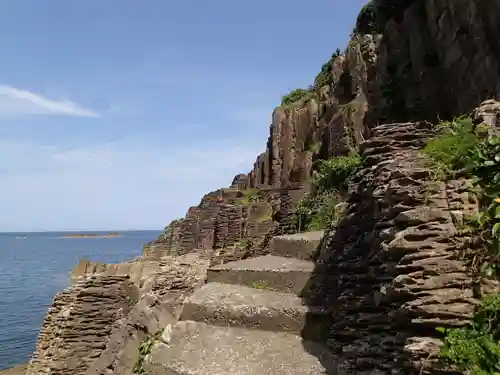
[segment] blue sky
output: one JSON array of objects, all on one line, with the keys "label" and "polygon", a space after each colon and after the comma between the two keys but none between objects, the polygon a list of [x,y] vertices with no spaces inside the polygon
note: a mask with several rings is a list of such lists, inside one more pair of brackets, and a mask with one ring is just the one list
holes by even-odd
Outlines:
[{"label": "blue sky", "polygon": [[272,111],[283,94],[297,87],[306,87],[336,48],[344,48],[358,12],[366,0],[312,0],[308,2],[293,0],[256,0],[249,2],[222,0],[203,1],[133,0],[1,0],[0,5],[0,176],[0,231],[74,230],[79,229],[158,229],[174,218],[184,216],[188,206],[198,204],[203,193],[229,185],[234,174],[249,171],[258,153],[264,150]]}]

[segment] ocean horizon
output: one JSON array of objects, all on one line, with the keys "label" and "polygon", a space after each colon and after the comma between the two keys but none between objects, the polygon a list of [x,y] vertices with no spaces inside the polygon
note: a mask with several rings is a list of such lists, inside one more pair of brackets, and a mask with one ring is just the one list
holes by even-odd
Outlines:
[{"label": "ocean horizon", "polygon": [[[35,348],[37,336],[47,310],[55,294],[69,285],[69,274],[72,269],[82,259],[110,263],[121,262],[139,256],[145,243],[154,239],[160,234],[161,230],[65,230],[61,231],[15,232],[0,232],[0,370],[28,362]],[[117,231],[121,236],[105,238],[101,237],[71,238],[62,238],[70,234],[104,234]]]}]

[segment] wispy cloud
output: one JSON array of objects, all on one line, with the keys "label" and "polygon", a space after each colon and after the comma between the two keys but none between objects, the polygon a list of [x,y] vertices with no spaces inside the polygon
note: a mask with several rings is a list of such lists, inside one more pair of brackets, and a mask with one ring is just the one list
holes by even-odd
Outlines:
[{"label": "wispy cloud", "polygon": [[16,117],[40,115],[83,117],[99,117],[99,115],[93,111],[82,107],[72,101],[66,100],[61,101],[50,99],[39,94],[6,85],[0,85],[0,117]]},{"label": "wispy cloud", "polygon": [[63,145],[54,141],[49,144],[43,144],[36,141],[24,141],[0,139],[0,206],[5,214],[0,216],[0,231],[96,229],[161,228],[169,221],[185,214],[189,206],[198,204],[201,197],[209,191],[229,185],[235,174],[250,170],[260,147],[244,145],[231,139],[223,139],[215,141],[203,140],[173,143],[166,149],[163,142],[152,139],[127,139],[123,138],[110,143],[100,142],[89,145]]}]

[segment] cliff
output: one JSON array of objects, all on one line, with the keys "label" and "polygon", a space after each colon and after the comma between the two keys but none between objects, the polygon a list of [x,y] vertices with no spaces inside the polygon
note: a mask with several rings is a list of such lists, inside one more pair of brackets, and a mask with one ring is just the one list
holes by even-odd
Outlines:
[{"label": "cliff", "polygon": [[[483,101],[500,93],[499,60],[500,47],[496,38],[500,33],[496,17],[500,12],[499,6],[481,1],[428,0],[411,2],[388,21],[380,34],[356,33],[352,35],[344,54],[333,60],[326,84],[304,99],[285,107],[278,107],[273,113],[266,150],[258,156],[253,168],[247,175],[236,175],[230,188],[210,193],[203,197],[199,206],[190,208],[185,218],[174,222],[167,227],[161,239],[146,246],[146,252],[150,252],[181,253],[197,248],[227,249],[243,238],[264,238],[269,231],[274,234],[291,231],[289,220],[293,205],[307,190],[307,180],[311,176],[314,161],[347,154],[348,150],[370,136],[370,128],[378,123],[416,120],[437,121],[468,113]],[[256,217],[247,214],[252,205],[240,207],[235,198],[247,190],[255,188],[262,192],[262,202],[273,210],[270,219],[256,229]],[[263,245],[257,240],[258,248]]]},{"label": "cliff", "polygon": [[[363,8],[345,52],[334,54],[310,88],[292,93],[273,113],[265,151],[258,156],[251,171],[234,177],[231,185],[205,195],[198,206],[189,208],[185,217],[169,224],[158,239],[145,245],[141,257],[116,266],[83,262],[72,272],[76,284],[57,297],[47,315],[28,374],[122,374],[148,372],[162,374],[239,373],[238,353],[221,351],[236,361],[221,365],[197,345],[215,334],[230,346],[233,329],[222,334],[215,327],[266,327],[267,331],[281,331],[283,326],[270,324],[274,315],[237,310],[242,304],[278,300],[292,301],[291,295],[304,286],[301,303],[311,311],[322,310],[321,341],[335,360],[313,346],[300,348],[295,338],[279,334],[263,341],[275,358],[294,360],[267,343],[274,341],[289,345],[294,354],[312,367],[329,373],[368,374],[453,374],[458,372],[437,357],[443,339],[435,328],[463,327],[472,317],[480,296],[500,290],[495,282],[478,281],[470,271],[472,259],[460,255],[470,244],[470,236],[462,233],[463,218],[480,211],[480,201],[471,191],[469,177],[457,174],[452,178],[436,177],[421,151],[427,142],[440,134],[439,121],[471,113],[484,100],[500,95],[499,4],[480,0],[419,0],[396,3],[379,0]],[[314,186],[325,160],[338,160],[356,165],[356,172],[340,184],[332,207],[323,200],[318,205],[334,214],[331,220],[310,238],[289,236],[303,227],[297,220],[299,206],[321,192]],[[244,284],[258,290],[261,280],[248,281],[246,271],[252,270],[284,294],[241,299],[249,290],[229,290],[220,284]],[[94,291],[94,283],[126,285],[131,299],[111,306]],[[77,345],[72,338],[92,328],[95,309],[108,311],[100,326],[98,346],[84,340]],[[496,133],[499,104],[493,100],[474,112],[477,122],[486,122]],[[195,295],[211,288],[218,289],[211,306],[194,313],[191,306],[202,303]],[[317,313],[304,313],[302,307],[293,305],[301,319],[303,337],[317,322]],[[237,337],[248,342],[248,348],[263,338],[239,332]],[[60,313],[65,305],[76,306],[78,320]],[[249,374],[258,373],[258,367],[250,367],[256,351],[247,354]],[[260,373],[279,374],[298,372],[300,364],[287,370]],[[61,344],[66,348],[63,354],[50,354]],[[289,267],[294,268],[286,277],[276,275]],[[184,357],[196,349],[203,357]],[[147,358],[151,357],[164,366],[159,369]],[[263,270],[260,260],[274,266]],[[254,361],[265,363],[265,352]],[[281,259],[300,258],[301,264]],[[186,332],[201,340],[192,342]],[[149,345],[143,354],[141,340]],[[208,326],[192,322],[210,322]],[[361,156],[352,160],[355,151]],[[120,293],[112,294],[121,301]]]}]

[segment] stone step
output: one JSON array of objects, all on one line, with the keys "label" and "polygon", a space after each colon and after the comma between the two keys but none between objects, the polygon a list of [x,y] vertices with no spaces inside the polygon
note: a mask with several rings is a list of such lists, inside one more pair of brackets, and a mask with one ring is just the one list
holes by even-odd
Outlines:
[{"label": "stone step", "polygon": [[290,332],[311,340],[322,341],[324,333],[328,333],[328,327],[332,324],[326,309],[318,307],[311,307],[303,305],[301,298],[294,294],[255,289],[247,286],[216,283],[208,283],[198,290],[185,302],[181,320],[202,321],[213,325],[254,328],[265,330]]},{"label": "stone step", "polygon": [[255,288],[264,288],[275,291],[293,293],[301,295],[309,280],[314,269],[315,265],[312,261],[308,261],[290,258],[280,257],[269,255],[265,255],[215,266],[209,269],[207,275],[207,281],[230,284],[237,284],[244,285]]},{"label": "stone step", "polygon": [[169,342],[157,341],[152,348],[151,353],[146,359],[145,366],[148,374],[159,375],[205,375],[209,374],[226,375],[308,375],[331,374],[337,373],[335,360],[326,347],[318,343],[303,341],[298,336],[282,332],[273,332],[240,328],[213,326],[201,322],[185,321],[180,321],[173,326],[170,335],[162,335]]},{"label": "stone step", "polygon": [[269,245],[269,249],[271,254],[276,256],[289,257],[306,260],[314,259],[313,258],[324,236],[324,231],[316,231],[312,232],[307,232],[288,235],[276,236],[271,239]]}]

